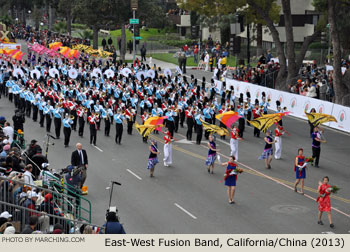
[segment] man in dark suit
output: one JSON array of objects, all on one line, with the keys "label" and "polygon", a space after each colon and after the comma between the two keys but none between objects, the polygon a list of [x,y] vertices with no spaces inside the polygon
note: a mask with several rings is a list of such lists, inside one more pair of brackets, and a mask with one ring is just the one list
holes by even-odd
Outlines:
[{"label": "man in dark suit", "polygon": [[71,165],[76,166],[84,166],[84,170],[83,168],[82,171],[81,187],[84,185],[87,175],[86,171],[88,167],[88,157],[86,152],[83,148],[82,150],[82,145],[81,143],[77,143],[76,146],[77,149],[76,150],[72,152],[71,161]]}]

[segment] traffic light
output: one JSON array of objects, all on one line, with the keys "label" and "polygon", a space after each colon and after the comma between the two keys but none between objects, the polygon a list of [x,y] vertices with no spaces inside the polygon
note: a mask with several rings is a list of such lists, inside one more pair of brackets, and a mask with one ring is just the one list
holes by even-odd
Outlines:
[{"label": "traffic light", "polygon": [[135,24],[134,27],[134,36],[136,37],[140,37],[140,29],[138,24]]},{"label": "traffic light", "polygon": [[233,35],[231,35],[230,40],[230,50],[232,54],[239,54],[241,49],[241,37]]},{"label": "traffic light", "polygon": [[191,26],[191,34],[192,38],[198,38],[199,34],[199,26],[197,25],[193,25],[195,26]]},{"label": "traffic light", "polygon": [[326,34],[327,36],[326,32],[321,32],[321,44],[327,44],[327,37]]}]

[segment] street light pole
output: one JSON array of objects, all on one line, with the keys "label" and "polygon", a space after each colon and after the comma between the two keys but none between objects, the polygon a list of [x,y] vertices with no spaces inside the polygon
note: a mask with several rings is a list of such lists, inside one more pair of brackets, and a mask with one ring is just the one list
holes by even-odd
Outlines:
[{"label": "street light pole", "polygon": [[[134,34],[133,39],[133,65],[135,61],[135,49],[136,51],[135,46],[135,24],[133,24],[133,36]],[[135,8],[133,11],[133,19],[135,19]]]}]

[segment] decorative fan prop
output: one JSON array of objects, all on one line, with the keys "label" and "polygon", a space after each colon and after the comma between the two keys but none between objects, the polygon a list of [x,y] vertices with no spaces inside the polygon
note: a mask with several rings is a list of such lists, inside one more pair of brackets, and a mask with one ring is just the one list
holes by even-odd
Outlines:
[{"label": "decorative fan prop", "polygon": [[132,71],[128,68],[124,68],[121,70],[121,74],[126,77],[130,76],[128,75],[132,73]]},{"label": "decorative fan prop", "polygon": [[76,79],[78,77],[78,73],[76,69],[75,68],[71,68],[68,72],[69,77],[72,79]]},{"label": "decorative fan prop", "polygon": [[100,68],[94,68],[92,74],[94,76],[98,77],[102,77],[102,72]]},{"label": "decorative fan prop", "polygon": [[30,74],[31,78],[34,79],[34,78],[39,79],[41,75],[40,71],[36,69],[35,69],[31,71]]},{"label": "decorative fan prop", "polygon": [[18,78],[20,77],[18,76],[24,77],[24,72],[21,70],[23,69],[17,68],[13,71],[13,76],[14,76]]},{"label": "decorative fan prop", "polygon": [[49,68],[49,73],[50,77],[55,78],[57,74],[58,77],[59,75],[59,71],[55,68],[51,68],[50,70]]},{"label": "decorative fan prop", "polygon": [[169,68],[165,68],[167,69],[164,69],[164,74],[166,77],[170,76],[171,78],[172,74],[172,73],[170,69]]},{"label": "decorative fan prop", "polygon": [[107,76],[108,80],[109,78],[113,78],[114,76],[115,75],[113,70],[109,69],[108,69],[103,73]]},{"label": "decorative fan prop", "polygon": [[149,70],[148,70],[146,74],[148,78],[149,77],[153,79],[155,76],[155,71],[151,69]]},{"label": "decorative fan prop", "polygon": [[145,78],[146,77],[146,73],[142,71],[138,71],[140,72],[137,72],[136,76],[139,81],[143,80],[141,78],[142,74]]}]

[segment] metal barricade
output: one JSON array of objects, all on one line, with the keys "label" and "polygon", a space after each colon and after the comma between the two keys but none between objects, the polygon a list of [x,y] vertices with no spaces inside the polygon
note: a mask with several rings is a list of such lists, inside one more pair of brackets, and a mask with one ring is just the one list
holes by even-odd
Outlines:
[{"label": "metal barricade", "polygon": [[91,221],[91,202],[85,198],[75,191],[68,188],[61,184],[54,182],[51,188],[45,185],[41,186],[27,184],[22,181],[12,178],[0,177],[0,200],[4,201],[9,203],[18,205],[23,199],[19,196],[26,196],[21,192],[26,192],[29,190],[34,190],[38,193],[41,192],[43,196],[49,193],[52,195],[52,201],[57,211],[72,218],[86,221],[90,223]]},{"label": "metal barricade", "polygon": [[65,217],[55,215],[31,209],[0,200],[0,207],[1,211],[8,211],[12,215],[11,219],[11,223],[15,228],[17,233],[21,233],[24,229],[28,230],[29,226],[29,220],[31,216],[38,216],[38,224],[34,228],[34,232],[45,233],[53,233],[55,224],[60,224],[62,229],[62,233],[67,234],[76,234],[81,232],[79,230],[82,225],[87,225],[91,226],[93,230],[97,231],[102,230],[102,227],[97,225],[93,225],[90,223]]}]

